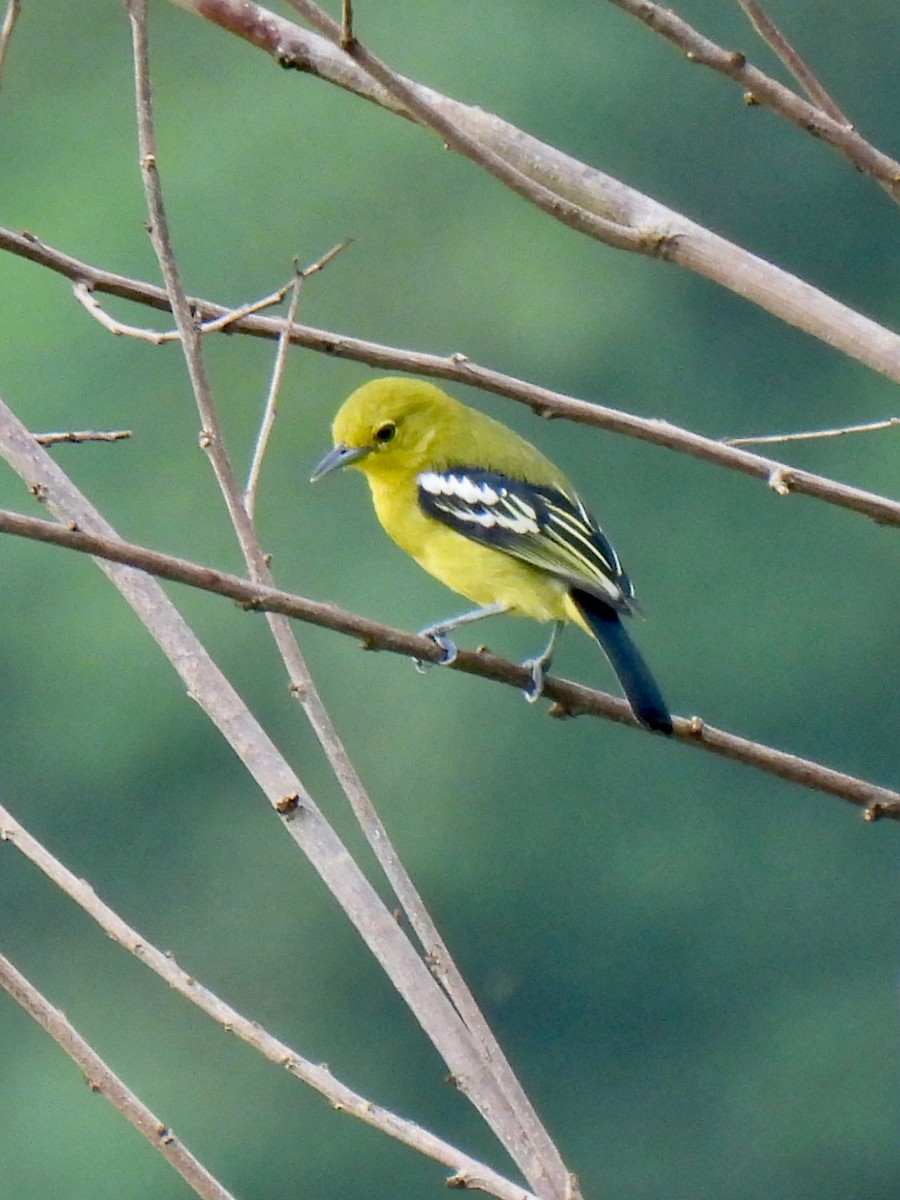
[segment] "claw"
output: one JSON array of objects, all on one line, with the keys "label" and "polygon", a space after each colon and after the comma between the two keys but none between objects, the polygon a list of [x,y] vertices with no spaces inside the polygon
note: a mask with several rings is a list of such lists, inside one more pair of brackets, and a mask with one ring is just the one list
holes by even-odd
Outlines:
[{"label": "claw", "polygon": [[435,663],[413,658],[414,668],[423,675],[430,667],[435,665],[444,666],[452,664],[458,656],[458,651],[454,642],[442,634],[423,630],[420,636],[426,636],[439,648],[443,651],[443,657]]},{"label": "claw", "polygon": [[534,703],[539,699],[543,692],[545,671],[545,662],[541,657],[524,661],[521,666],[529,669],[531,674],[531,683],[523,689],[523,695],[527,702]]},{"label": "claw", "polygon": [[531,676],[531,683],[523,691],[524,698],[530,703],[536,702],[542,694],[544,689],[545,674],[550,669],[554,650],[562,625],[562,621],[556,621],[548,643],[541,655],[524,661],[521,665],[529,669]]}]

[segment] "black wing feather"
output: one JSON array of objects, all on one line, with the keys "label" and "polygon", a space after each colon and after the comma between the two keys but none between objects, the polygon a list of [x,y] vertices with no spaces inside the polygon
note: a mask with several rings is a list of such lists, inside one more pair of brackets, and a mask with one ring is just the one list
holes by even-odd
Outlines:
[{"label": "black wing feather", "polygon": [[418,476],[418,502],[423,512],[477,543],[485,544],[555,575],[622,610],[633,609],[634,590],[610,542],[578,498],[557,488],[532,484],[484,469],[460,467],[444,471],[426,471]]}]

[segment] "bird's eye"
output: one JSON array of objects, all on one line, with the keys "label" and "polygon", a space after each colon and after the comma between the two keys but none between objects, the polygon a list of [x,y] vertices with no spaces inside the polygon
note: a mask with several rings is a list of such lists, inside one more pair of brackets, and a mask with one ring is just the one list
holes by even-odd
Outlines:
[{"label": "bird's eye", "polygon": [[391,441],[395,435],[396,431],[396,426],[394,422],[386,422],[374,430],[374,439],[379,444],[385,444]]}]

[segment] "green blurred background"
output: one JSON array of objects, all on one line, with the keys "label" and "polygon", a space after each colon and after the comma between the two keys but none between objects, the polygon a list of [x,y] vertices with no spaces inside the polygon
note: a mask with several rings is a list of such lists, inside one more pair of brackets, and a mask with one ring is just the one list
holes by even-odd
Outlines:
[{"label": "green blurred background", "polygon": [[[555,722],[508,690],[446,672],[419,678],[402,658],[361,654],[352,641],[302,627],[298,632],[337,724],[438,923],[586,1195],[640,1200],[895,1200],[900,1184],[897,1108],[897,827],[865,825],[849,805],[600,721]],[[176,7],[157,3],[152,22],[160,165],[187,289],[234,305],[264,293],[346,236],[355,244],[304,290],[301,320],[384,343],[470,358],[551,387],[721,437],[870,421],[898,411],[890,383],[687,272],[595,245],[537,213],[423,132],[325,84],[289,71]],[[127,608],[86,558],[10,539],[2,544],[0,800],[133,924],[241,1010],[372,1098],[413,1117],[504,1170],[507,1164],[328,895]],[[896,531],[647,445],[534,417],[509,401],[456,391],[539,441],[577,481],[617,544],[649,614],[635,631],[674,709],[889,785],[897,785],[900,549]],[[656,197],[890,325],[900,317],[898,214],[885,195],[825,147],[795,131],[604,3],[357,3],[357,32],[411,78],[491,110]],[[445,1171],[347,1118],[210,1024],[108,940],[10,848],[0,855],[1,945],[224,1182],[245,1198],[439,1195]],[[203,455],[179,351],[111,337],[76,306],[63,279],[7,255],[0,259],[0,393],[32,428],[132,427],[131,443],[58,448],[56,457],[125,537],[234,570],[240,562]],[[25,5],[0,93],[0,222],[109,269],[156,279],[136,162],[127,23],[118,3]],[[280,584],[409,629],[456,611],[459,602],[386,543],[357,477],[306,485],[338,401],[371,374],[362,366],[294,350],[260,498],[259,523]],[[63,1194],[70,1200],[181,1200],[189,1190],[11,1001],[0,998],[0,1200]],[[863,133],[896,153],[900,14],[876,0],[773,0],[771,9]],[[289,700],[262,622],[222,600],[169,589],[351,845],[360,847],[344,802]],[[235,463],[248,463],[273,347],[233,336],[204,346]],[[897,432],[790,447],[789,461],[867,488],[896,495]],[[690,0],[680,10],[711,36],[777,71],[735,4]],[[574,631],[563,641],[558,670],[604,688],[615,685],[601,657]],[[525,656],[543,632],[508,620],[489,631],[492,649]],[[1,473],[0,505],[36,511],[17,478]],[[110,303],[122,319],[164,325],[144,311]]]}]

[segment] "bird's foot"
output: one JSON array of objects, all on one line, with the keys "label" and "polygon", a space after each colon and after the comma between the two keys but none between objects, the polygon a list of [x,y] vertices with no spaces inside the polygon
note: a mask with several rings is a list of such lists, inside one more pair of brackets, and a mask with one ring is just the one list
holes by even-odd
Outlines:
[{"label": "bird's foot", "polygon": [[428,638],[439,648],[443,651],[443,657],[436,662],[427,661],[415,658],[412,660],[415,668],[418,672],[423,674],[431,667],[435,665],[445,666],[453,663],[458,656],[458,650],[453,640],[440,633],[426,629],[420,631],[420,635]]},{"label": "bird's foot", "polygon": [[530,671],[531,681],[523,690],[523,694],[527,702],[534,703],[539,699],[543,692],[544,687],[545,673],[549,663],[543,658],[532,658],[524,661],[521,665]]}]

